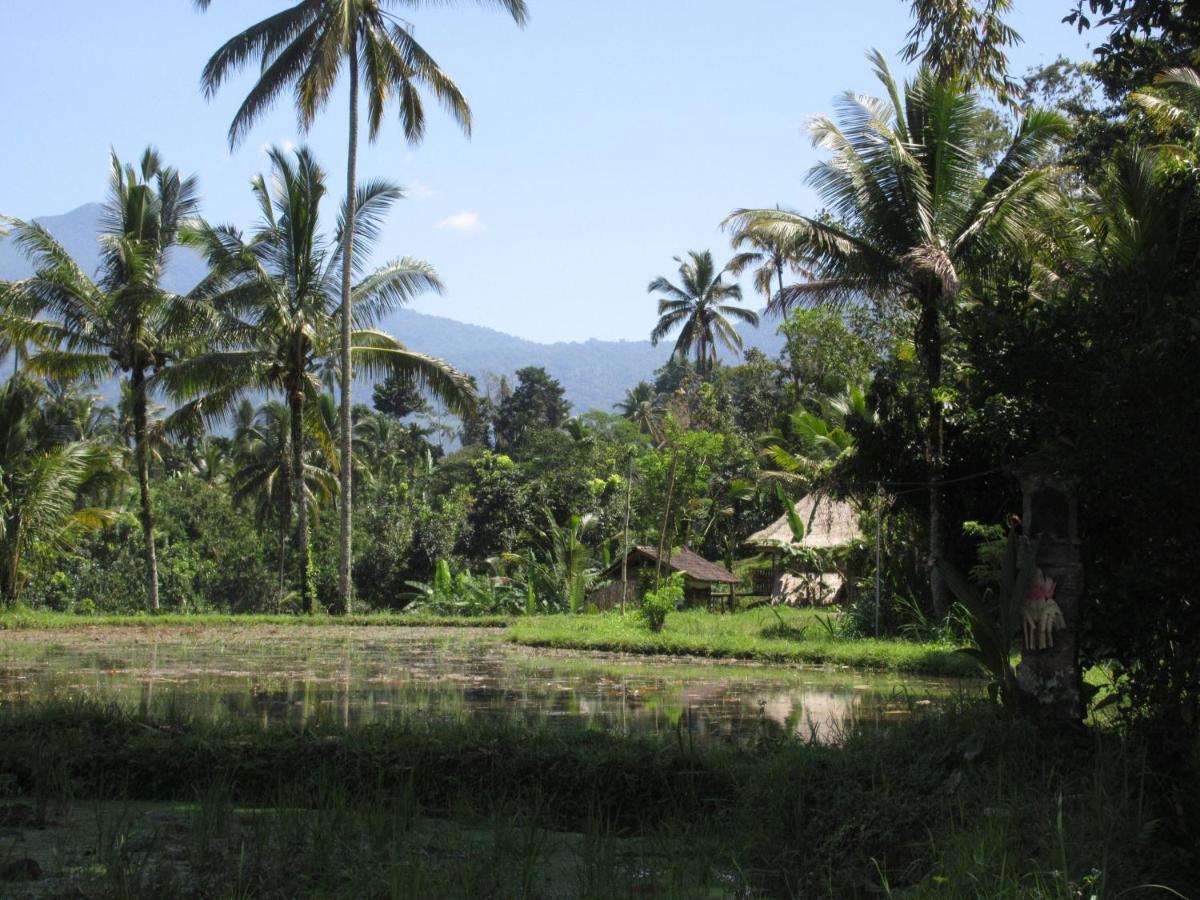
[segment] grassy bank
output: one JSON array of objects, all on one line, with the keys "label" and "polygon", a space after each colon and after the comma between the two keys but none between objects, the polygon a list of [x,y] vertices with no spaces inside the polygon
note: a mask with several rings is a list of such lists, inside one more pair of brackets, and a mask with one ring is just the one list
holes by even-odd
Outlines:
[{"label": "grassy bank", "polygon": [[181,613],[88,616],[19,609],[0,613],[0,630],[58,630],[94,627],[210,628],[258,626],[305,627],[458,627],[503,630],[509,640],[524,646],[659,655],[693,656],[713,659],[748,660],[779,664],[828,665],[936,676],[967,677],[978,675],[977,665],[948,646],[891,639],[846,638],[827,628],[837,615],[806,609],[757,609],[723,615],[694,610],[670,614],[661,633],[650,632],[636,613],[591,615],[503,616],[462,617],[401,613],[370,613],[351,616]]},{"label": "grassy bank", "polygon": [[[1146,770],[1140,750],[1102,731],[1069,748],[1047,744],[1030,730],[1001,723],[990,708],[964,707],[881,731],[850,730],[839,748],[776,740],[698,750],[681,741],[629,740],[598,732],[419,723],[342,730],[263,730],[182,719],[149,719],[98,706],[16,707],[0,712],[0,786],[28,802],[28,830],[76,827],[87,864],[77,877],[98,879],[86,896],[390,897],[443,896],[792,896],[869,897],[891,892],[934,897],[1115,897],[1146,884],[1166,884],[1187,897],[1196,886],[1194,846],[1185,843],[1168,799],[1183,788]],[[6,861],[39,846],[9,832],[0,845]],[[60,840],[59,869],[74,865]],[[147,801],[178,806],[142,808]]]},{"label": "grassy bank", "polygon": [[650,632],[635,614],[608,613],[596,616],[547,616],[514,619],[506,634],[508,639],[525,646],[648,654],[689,655],[718,659],[746,659],[772,663],[835,665],[942,676],[964,677],[978,675],[977,664],[947,646],[890,639],[847,639],[830,632],[820,620],[830,616],[811,610],[760,608],[727,615],[717,615],[702,611],[688,611],[670,614],[661,633]]},{"label": "grassy bank", "polygon": [[503,628],[512,621],[511,617],[503,616],[467,617],[396,613],[370,613],[345,616],[318,615],[200,613],[184,613],[80,615],[39,610],[18,609],[0,612],[0,630],[56,630],[86,627],[189,627],[208,628],[261,625],[306,627],[317,626],[396,627],[458,627]]}]

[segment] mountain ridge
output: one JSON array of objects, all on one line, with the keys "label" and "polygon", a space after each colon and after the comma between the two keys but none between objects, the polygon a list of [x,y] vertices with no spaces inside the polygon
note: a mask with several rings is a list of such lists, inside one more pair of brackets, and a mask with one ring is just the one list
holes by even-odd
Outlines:
[{"label": "mountain ridge", "polygon": [[[523,366],[541,366],[561,382],[574,413],[595,409],[610,411],[631,386],[649,378],[671,356],[669,342],[653,347],[648,340],[604,340],[593,338],[577,341],[539,342],[485,326],[403,308],[388,316],[380,325],[412,349],[444,359],[484,385],[489,377],[509,376]],[[101,204],[89,203],[63,214],[34,219],[58,239],[86,271],[94,271],[100,262],[96,237],[102,210]],[[163,280],[168,289],[185,293],[204,275],[204,263],[197,253],[185,249],[174,252]],[[26,277],[33,271],[10,237],[0,240],[0,279],[13,280]],[[755,346],[772,356],[778,353],[783,341],[770,326],[745,333],[746,347]]]}]

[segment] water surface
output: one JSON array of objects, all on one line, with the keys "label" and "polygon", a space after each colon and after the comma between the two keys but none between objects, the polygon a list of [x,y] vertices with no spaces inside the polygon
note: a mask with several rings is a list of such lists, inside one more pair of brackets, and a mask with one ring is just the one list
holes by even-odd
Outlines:
[{"label": "water surface", "polygon": [[425,628],[256,626],[209,628],[85,628],[66,631],[0,633],[0,703],[83,697],[111,701],[152,714],[174,706],[200,716],[297,725],[332,723],[351,725],[418,717],[449,721],[483,717],[546,725],[582,725],[624,733],[682,734],[693,740],[747,740],[783,734],[834,742],[850,719],[880,726],[918,712],[955,688],[952,682],[929,678],[807,668],[736,664],[707,665],[696,661],[523,648],[505,642],[501,630]]}]

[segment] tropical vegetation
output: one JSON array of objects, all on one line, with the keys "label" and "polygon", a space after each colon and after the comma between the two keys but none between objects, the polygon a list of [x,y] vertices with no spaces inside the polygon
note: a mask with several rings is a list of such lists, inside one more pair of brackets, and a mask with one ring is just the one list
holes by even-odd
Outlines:
[{"label": "tropical vegetation", "polygon": [[[500,729],[413,718],[393,727],[245,731],[145,710],[1,703],[0,784],[67,805],[76,787],[95,795],[98,829],[106,798],[195,803],[195,848],[196,895],[236,876],[240,895],[336,895],[334,870],[369,895],[420,895],[455,875],[453,864],[423,874],[408,837],[456,827],[467,859],[481,815],[524,817],[526,869],[463,894],[530,895],[528,874],[547,834],[570,832],[588,872],[612,864],[592,896],[640,892],[613,848],[633,840],[666,894],[690,895],[719,881],[734,895],[1127,896],[1156,888],[1182,897],[1200,888],[1200,542],[1194,475],[1200,420],[1200,27],[1175,0],[1075,0],[1063,14],[1097,39],[1094,62],[1057,61],[1022,75],[1009,70],[1011,1],[914,0],[901,77],[873,50],[874,93],[846,93],[808,129],[821,160],[807,173],[818,204],[743,206],[725,216],[729,263],[705,249],[675,258],[679,274],[649,281],[650,343],[671,342],[671,354],[609,409],[573,409],[554,371],[526,364],[474,380],[386,330],[390,313],[445,286],[432,263],[406,256],[376,259],[400,186],[358,174],[359,103],[365,99],[370,140],[394,112],[408,141],[420,142],[429,95],[469,134],[472,113],[458,87],[415,39],[407,0],[302,0],[229,39],[204,68],[209,97],[250,64],[258,74],[227,135],[238,143],[285,91],[293,94],[300,133],[311,129],[346,75],[350,117],[345,196],[336,197],[311,149],[274,147],[251,188],[258,218],[244,228],[201,218],[199,185],[148,149],[134,165],[112,156],[95,274],[39,223],[3,220],[32,274],[0,285],[0,346],[12,371],[0,394],[0,629],[53,632],[79,622],[121,628],[358,625],[460,626],[457,634],[522,653],[673,655],[954,677],[956,697],[930,712],[905,693],[880,721],[846,724],[840,747],[809,746],[766,725],[700,751],[679,717],[673,739],[656,742],[581,730]],[[786,608],[784,581],[833,575],[837,602],[813,611]],[[800,499],[847,508],[852,536],[823,544]],[[725,568],[730,592],[703,595],[689,554]],[[204,275],[179,291],[168,276],[175,253],[195,254]],[[283,872],[277,850],[303,839],[322,852]],[[137,866],[111,841],[102,867],[125,878]],[[777,330],[778,353],[746,348],[751,328]],[[749,540],[772,523],[785,523],[791,542]],[[518,25],[528,16],[524,0],[496,0]],[[252,828],[233,802],[265,804]],[[766,307],[761,317],[743,298],[743,278]],[[355,853],[380,863],[364,875]]]},{"label": "tropical vegetation", "polygon": [[[294,89],[299,128],[306,132],[329,101],[344,67],[349,81],[349,129],[341,258],[339,454],[340,512],[339,595],[343,610],[349,613],[352,600],[352,391],[354,354],[351,337],[355,255],[363,251],[356,236],[357,169],[360,92],[367,93],[369,141],[376,140],[389,106],[395,106],[407,141],[419,144],[427,126],[421,92],[430,91],[466,133],[470,134],[471,110],[460,89],[418,42],[407,22],[391,10],[409,5],[401,0],[325,0],[301,3],[262,20],[224,43],[207,62],[201,79],[210,98],[234,72],[258,57],[261,74],[234,116],[228,134],[231,146],[236,145],[285,89]],[[494,0],[522,25],[527,15],[525,0]],[[194,0],[198,9],[207,10],[212,0]]]}]

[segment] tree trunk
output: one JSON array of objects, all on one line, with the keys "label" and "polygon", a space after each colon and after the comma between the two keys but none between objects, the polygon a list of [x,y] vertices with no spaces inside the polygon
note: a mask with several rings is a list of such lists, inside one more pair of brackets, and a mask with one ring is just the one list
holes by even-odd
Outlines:
[{"label": "tree trunk", "polygon": [[[19,575],[21,563],[21,542],[20,538],[21,524],[19,515],[7,522],[3,523],[6,527],[6,537],[10,540],[9,553],[6,563],[6,570],[4,574],[4,592],[5,608],[11,608],[16,605],[19,593]],[[5,483],[4,488],[8,489],[9,485]]]},{"label": "tree trunk", "polygon": [[929,552],[926,565],[929,571],[932,603],[936,615],[940,620],[947,615],[949,609],[947,585],[937,564],[945,549],[945,525],[943,519],[942,481],[944,460],[943,449],[944,428],[941,401],[938,395],[942,378],[942,341],[940,317],[936,300],[923,303],[918,325],[918,344],[925,364],[929,395],[929,405],[926,438],[926,453],[929,475]]},{"label": "tree trunk", "polygon": [[277,606],[277,612],[281,609],[281,604],[285,594],[286,578],[286,540],[289,522],[286,518],[281,517],[280,525],[279,540],[278,586],[277,590],[279,599]]},{"label": "tree trunk", "polygon": [[655,568],[655,591],[660,589],[664,549],[673,496],[675,482],[678,452],[676,447],[673,451],[662,525],[658,544]]},{"label": "tree trunk", "polygon": [[290,395],[290,426],[292,463],[293,493],[297,516],[296,545],[299,582],[304,613],[309,614],[314,612],[314,592],[310,583],[311,577],[309,565],[309,528],[307,510],[303,455],[304,446],[303,423],[304,396],[297,390]]},{"label": "tree trunk", "polygon": [[340,507],[339,599],[342,612],[348,614],[352,606],[352,477],[351,388],[353,376],[351,354],[352,302],[352,275],[356,180],[358,114],[358,58],[356,37],[351,38],[349,63],[350,103],[347,180],[346,217],[344,233],[341,318],[341,399],[339,420],[340,434]]},{"label": "tree trunk", "polygon": [[146,576],[148,608],[156,613],[160,607],[156,547],[154,533],[154,517],[150,494],[147,451],[147,423],[145,377],[143,369],[134,369],[131,374],[131,380],[134,426],[134,450],[140,498],[140,517],[146,549]]},{"label": "tree trunk", "polygon": [[278,575],[278,595],[277,612],[280,608],[285,595],[286,583],[286,552],[287,538],[291,522],[292,493],[295,487],[291,472],[291,466],[290,453],[286,453],[284,462],[287,464],[285,487],[280,499],[278,512],[280,517]]},{"label": "tree trunk", "polygon": [[633,456],[630,455],[627,471],[627,483],[622,548],[622,583],[621,616],[625,615],[626,605],[628,594],[628,575],[629,539],[633,467]]}]

